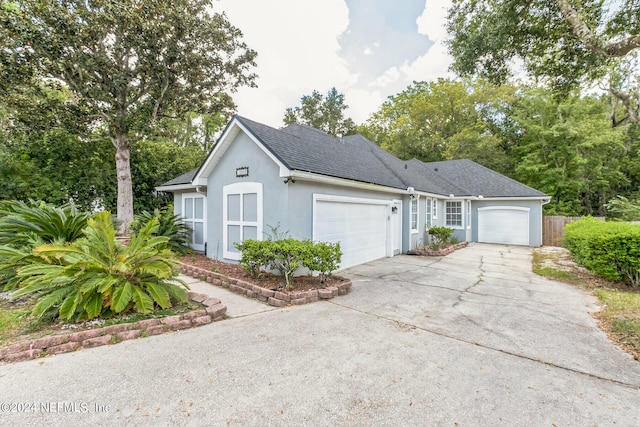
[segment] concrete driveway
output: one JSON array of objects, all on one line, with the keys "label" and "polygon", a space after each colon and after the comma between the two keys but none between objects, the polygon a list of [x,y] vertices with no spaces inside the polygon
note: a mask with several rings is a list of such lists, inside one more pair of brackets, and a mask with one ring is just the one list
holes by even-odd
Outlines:
[{"label": "concrete driveway", "polygon": [[[0,367],[0,425],[186,425],[316,425],[573,426],[640,426],[640,364],[614,346],[598,328],[588,312],[596,309],[596,301],[580,290],[535,276],[530,271],[530,249],[475,244],[440,259],[400,256],[374,262],[345,271],[355,282],[348,296],[303,306],[265,310],[262,304],[233,318],[199,328]],[[51,412],[52,402],[59,411]]]}]

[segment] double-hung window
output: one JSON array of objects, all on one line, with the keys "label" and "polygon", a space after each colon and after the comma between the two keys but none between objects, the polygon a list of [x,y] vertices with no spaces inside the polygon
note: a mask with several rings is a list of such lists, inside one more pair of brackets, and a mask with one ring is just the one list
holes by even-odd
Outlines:
[{"label": "double-hung window", "polygon": [[418,199],[417,197],[410,200],[410,220],[411,232],[414,233],[418,232]]},{"label": "double-hung window", "polygon": [[425,225],[427,229],[431,228],[433,225],[433,213],[432,215],[433,209],[433,199],[427,198],[426,201],[426,210]]},{"label": "double-hung window", "polygon": [[463,208],[462,201],[445,201],[445,226],[453,228],[463,228]]}]

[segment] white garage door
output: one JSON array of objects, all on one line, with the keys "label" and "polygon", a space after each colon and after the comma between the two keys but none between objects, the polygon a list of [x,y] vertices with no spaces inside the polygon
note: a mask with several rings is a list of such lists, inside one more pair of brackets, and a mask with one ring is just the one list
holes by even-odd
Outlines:
[{"label": "white garage door", "polygon": [[529,246],[529,208],[511,207],[487,207],[478,209],[478,242],[520,245]]},{"label": "white garage door", "polygon": [[313,240],[335,243],[339,241],[343,255],[340,267],[345,268],[363,263],[388,256],[387,220],[390,202],[332,196],[314,195],[314,203]]}]

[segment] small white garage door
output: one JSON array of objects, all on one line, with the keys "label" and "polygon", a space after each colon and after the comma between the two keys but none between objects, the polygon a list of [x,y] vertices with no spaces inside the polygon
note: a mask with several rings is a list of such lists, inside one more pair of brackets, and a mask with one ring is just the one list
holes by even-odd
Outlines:
[{"label": "small white garage door", "polygon": [[493,243],[519,245],[529,246],[529,208],[513,207],[487,207],[478,209],[478,241],[485,243]]},{"label": "small white garage door", "polygon": [[314,195],[313,240],[334,243],[339,242],[343,253],[340,267],[345,268],[388,256],[389,241],[387,234],[387,219],[390,208],[389,202],[366,199],[319,195]]}]

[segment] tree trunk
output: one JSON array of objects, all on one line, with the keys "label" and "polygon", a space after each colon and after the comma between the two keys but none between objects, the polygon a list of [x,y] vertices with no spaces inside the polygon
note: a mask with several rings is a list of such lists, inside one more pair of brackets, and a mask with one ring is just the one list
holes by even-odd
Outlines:
[{"label": "tree trunk", "polygon": [[130,162],[130,145],[127,137],[124,133],[116,131],[115,141],[116,139],[116,150],[115,159],[117,175],[117,218],[120,222],[118,230],[118,234],[125,234],[129,232],[129,227],[133,219],[133,197],[131,173]]}]

